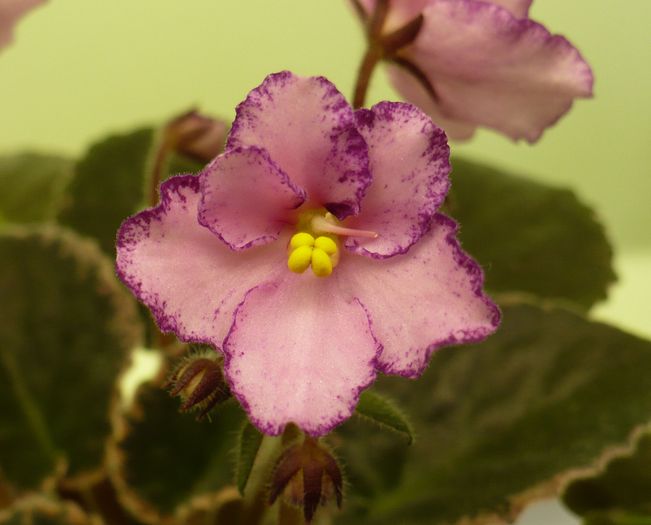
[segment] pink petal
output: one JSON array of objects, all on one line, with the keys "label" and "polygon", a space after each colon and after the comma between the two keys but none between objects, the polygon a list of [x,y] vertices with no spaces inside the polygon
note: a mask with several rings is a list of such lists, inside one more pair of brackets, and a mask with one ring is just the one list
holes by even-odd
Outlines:
[{"label": "pink petal", "polygon": [[[383,28],[383,33],[387,33],[395,30],[403,26],[421,14],[425,8],[433,0],[393,0]],[[527,18],[530,6],[533,0],[486,0],[510,10],[517,18]],[[374,12],[377,4],[377,0],[359,0],[368,17]]]},{"label": "pink petal", "polygon": [[425,9],[423,27],[414,43],[403,51],[406,58],[418,66],[428,77],[438,96],[439,112],[447,118],[468,125],[481,125],[497,129],[514,139],[524,138],[531,142],[537,141],[545,128],[553,124],[570,109],[574,98],[591,96],[593,80],[591,69],[578,52],[564,37],[551,35],[542,25],[525,19],[518,19],[505,9],[496,5],[476,0],[432,0]]},{"label": "pink petal", "polygon": [[477,127],[476,125],[463,123],[457,120],[453,120],[443,117],[437,104],[422,84],[412,75],[399,66],[389,63],[386,66],[389,79],[397,91],[401,94],[403,98],[420,108],[431,117],[432,121],[438,126],[444,129],[449,138],[457,140],[468,140],[473,136]]},{"label": "pink petal", "polygon": [[234,250],[242,250],[275,241],[290,219],[290,213],[305,201],[305,193],[291,182],[286,175],[270,158],[265,150],[255,147],[231,149],[214,160],[200,175],[202,196],[198,216],[200,224],[207,227]]},{"label": "pink petal", "polygon": [[237,107],[237,115],[228,140],[227,149],[244,146],[257,146],[266,149],[275,163],[283,170],[296,185],[306,190],[310,201],[315,207],[326,206],[340,218],[357,212],[360,200],[370,182],[366,144],[355,129],[353,111],[342,94],[329,81],[322,77],[301,78],[287,71],[268,76],[259,87],[251,91],[246,100]]},{"label": "pink petal", "polygon": [[224,343],[225,369],[231,388],[258,428],[266,434],[279,435],[290,421],[312,435],[324,435],[353,413],[360,394],[375,378],[375,360],[380,348],[372,333],[369,319],[363,305],[331,279],[319,279],[307,274],[289,275],[281,282],[259,286],[250,291],[236,312],[233,327]]},{"label": "pink petal", "polygon": [[250,249],[243,253],[232,251],[212,233],[197,222],[197,209],[200,198],[198,177],[185,175],[171,178],[161,185],[161,205],[137,214],[124,221],[118,233],[117,244],[117,271],[120,278],[132,291],[138,299],[150,308],[161,330],[175,333],[184,341],[209,342],[220,346],[232,323],[233,312],[248,290],[261,281],[287,271],[285,241]]},{"label": "pink petal", "polygon": [[524,18],[528,17],[529,10],[533,0],[488,0],[494,4],[503,7],[511,12],[515,16],[518,18]]},{"label": "pink petal", "polygon": [[423,372],[433,351],[443,346],[480,341],[495,331],[500,321],[499,308],[482,292],[483,274],[479,265],[463,252],[456,238],[457,225],[453,220],[441,214],[436,214],[429,232],[405,254],[382,260],[351,256],[342,259],[335,271],[342,284],[355,292],[366,306],[373,322],[373,332],[384,347],[377,364],[383,373],[415,377]]},{"label": "pink petal", "polygon": [[427,232],[432,217],[444,200],[449,187],[448,175],[450,171],[449,150],[445,133],[433,123],[427,115],[411,104],[383,102],[369,110],[363,109],[356,113],[358,129],[368,144],[371,170],[373,181],[363,201],[360,215],[350,219],[350,226],[377,232],[379,236],[375,240],[350,237],[346,240],[346,247],[357,253],[380,257],[389,257],[399,253],[404,253]]},{"label": "pink petal", "polygon": [[35,7],[45,2],[45,0],[0,0],[0,49],[13,41],[13,29],[16,23],[29,11]]}]

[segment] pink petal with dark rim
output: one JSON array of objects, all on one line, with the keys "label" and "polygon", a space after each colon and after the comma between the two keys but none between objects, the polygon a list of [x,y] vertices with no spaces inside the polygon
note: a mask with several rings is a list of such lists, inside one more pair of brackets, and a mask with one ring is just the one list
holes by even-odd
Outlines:
[{"label": "pink petal with dark rim", "polygon": [[293,184],[286,175],[270,158],[265,150],[255,147],[231,149],[214,160],[200,175],[202,196],[200,202],[198,219],[201,224],[211,230],[233,250],[242,250],[275,241],[291,219],[291,212],[300,206],[305,200],[305,192]]},{"label": "pink petal with dark rim", "polygon": [[285,239],[273,244],[248,250],[242,253],[234,252],[211,232],[197,222],[197,210],[200,198],[198,177],[187,175],[170,178],[161,185],[161,202],[157,207],[143,211],[125,220],[117,234],[117,272],[121,280],[152,312],[161,330],[176,333],[180,340],[211,343],[219,346],[230,328],[234,311],[247,291],[262,281],[287,272]]},{"label": "pink petal with dark rim", "polygon": [[2,0],[0,3],[0,49],[13,42],[13,31],[14,27],[23,16],[32,9],[44,3],[46,0]]},{"label": "pink petal with dark rim", "polygon": [[388,76],[391,83],[404,99],[409,101],[427,113],[435,124],[443,129],[448,137],[455,140],[469,140],[475,133],[477,126],[473,124],[466,124],[457,120],[453,120],[443,117],[437,104],[425,87],[412,75],[397,65],[389,63],[386,66]]},{"label": "pink petal with dark rim", "polygon": [[232,329],[224,343],[225,371],[232,390],[248,413],[252,422],[265,434],[279,435],[288,423],[293,422],[313,436],[326,434],[353,413],[361,391],[372,383],[376,377],[375,362],[380,348],[372,332],[370,321],[364,306],[345,289],[340,289],[332,278],[320,279],[307,273],[300,275],[289,274],[281,281],[259,286],[251,290],[237,310]]},{"label": "pink petal with dark rim", "polygon": [[267,150],[271,158],[289,177],[292,182],[306,191],[310,202],[316,207],[327,205],[340,218],[356,213],[361,199],[371,180],[368,168],[368,155],[365,143],[355,128],[353,111],[344,97],[331,82],[322,77],[301,78],[287,71],[268,76],[260,86],[250,92],[246,100],[237,107],[237,114],[227,144],[227,149],[245,146],[257,146]]},{"label": "pink petal with dark rim", "polygon": [[374,179],[363,201],[361,213],[347,222],[351,227],[378,232],[377,239],[347,238],[345,246],[356,253],[382,258],[404,253],[427,232],[432,217],[444,200],[449,187],[449,150],[445,133],[432,123],[431,119],[415,106],[405,103],[381,102],[369,110],[363,109],[356,112],[358,128],[368,145],[371,171]]},{"label": "pink petal with dark rim", "polygon": [[447,119],[460,121],[463,125],[479,125],[497,129],[515,140],[523,138],[531,142],[536,141],[545,129],[553,124],[569,110],[575,98],[591,97],[593,80],[591,69],[576,49],[564,37],[550,34],[542,25],[529,20],[516,18],[506,9],[491,3],[474,0],[431,0],[425,10],[423,27],[413,44],[403,51],[405,57],[426,73],[438,97],[437,105],[441,115]]},{"label": "pink petal with dark rim", "polygon": [[433,219],[430,231],[404,255],[378,261],[350,255],[342,259],[335,272],[341,287],[352,289],[366,306],[373,323],[373,332],[384,348],[377,362],[381,372],[416,378],[423,372],[433,351],[440,347],[480,341],[494,332],[500,323],[500,309],[483,293],[483,273],[479,265],[462,250],[456,238],[457,226],[453,220],[438,213]]},{"label": "pink petal with dark rim", "polygon": [[519,18],[524,18],[528,17],[529,10],[533,0],[487,0],[492,3],[503,7],[511,12],[515,16]]}]

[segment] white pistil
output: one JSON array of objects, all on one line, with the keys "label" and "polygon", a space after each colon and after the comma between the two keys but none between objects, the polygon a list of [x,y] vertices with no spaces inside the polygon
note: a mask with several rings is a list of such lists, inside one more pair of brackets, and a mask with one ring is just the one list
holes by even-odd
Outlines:
[{"label": "white pistil", "polygon": [[379,236],[376,232],[365,230],[359,230],[343,227],[328,221],[328,217],[332,215],[328,213],[326,217],[318,216],[313,217],[311,221],[311,226],[314,231],[320,233],[327,233],[345,236],[369,238],[374,239]]}]

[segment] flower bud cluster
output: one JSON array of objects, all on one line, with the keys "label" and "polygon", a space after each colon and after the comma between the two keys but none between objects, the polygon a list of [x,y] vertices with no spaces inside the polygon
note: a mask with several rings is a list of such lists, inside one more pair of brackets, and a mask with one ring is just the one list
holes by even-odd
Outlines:
[{"label": "flower bud cluster", "polygon": [[173,372],[168,380],[171,395],[180,397],[182,401],[180,411],[198,411],[197,419],[203,419],[216,405],[225,401],[232,396],[224,377],[223,370],[223,358],[216,352],[210,349],[205,351],[192,354],[184,359]]}]

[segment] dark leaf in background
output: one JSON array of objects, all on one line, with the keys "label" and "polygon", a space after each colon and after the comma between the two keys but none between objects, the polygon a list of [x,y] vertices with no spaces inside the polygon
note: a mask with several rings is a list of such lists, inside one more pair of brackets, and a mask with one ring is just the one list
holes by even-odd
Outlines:
[{"label": "dark leaf in background", "polygon": [[59,209],[64,191],[72,175],[73,161],[65,157],[33,153],[26,153],[17,155],[0,157],[0,186],[2,190],[0,194],[0,222],[26,223],[31,222],[46,221],[54,218]]},{"label": "dark leaf in background", "polygon": [[97,525],[97,522],[92,520],[78,507],[74,504],[69,502],[63,502],[41,496],[32,496],[19,501],[12,507],[0,512],[0,525]]},{"label": "dark leaf in background", "polygon": [[144,128],[127,134],[115,135],[93,145],[75,167],[75,174],[70,184],[66,201],[58,221],[82,233],[96,239],[104,251],[110,254],[114,253],[116,231],[123,220],[142,207],[146,197],[145,174],[155,133],[152,128]]},{"label": "dark leaf in background", "polygon": [[503,308],[504,318],[501,329],[481,345],[438,350],[424,376],[414,382],[400,378],[381,378],[375,389],[388,394],[402,406],[407,407],[418,436],[415,446],[407,447],[397,438],[381,434],[371,425],[359,420],[347,422],[333,438],[346,467],[351,494],[339,523],[422,525],[455,523],[465,517],[492,516],[496,519],[515,516],[535,491],[537,497],[557,494],[568,471],[593,466],[608,448],[626,443],[634,428],[649,421],[651,413],[651,343],[604,324],[586,321],[582,316],[562,309],[517,303]]},{"label": "dark leaf in background", "polygon": [[196,496],[213,493],[233,483],[234,461],[233,451],[245,416],[238,404],[232,401],[226,403],[210,414],[210,419],[198,422],[192,414],[179,414],[179,402],[162,389],[162,380],[144,384],[138,389],[134,405],[126,415],[115,415],[114,432],[115,443],[111,444],[110,473],[123,503],[132,511],[149,523],[156,524],[167,521],[188,500]]},{"label": "dark leaf in background", "polygon": [[[150,206],[151,182],[151,172],[162,137],[155,128],[143,128],[132,132],[112,136],[91,146],[85,155],[77,164],[59,220],[77,231],[97,239],[104,251],[112,255],[114,251],[116,232],[123,220],[143,208]],[[161,161],[162,172],[161,181],[174,174],[197,172],[204,166],[199,162],[168,152]]]},{"label": "dark leaf in background", "polygon": [[104,472],[100,476],[96,476],[81,483],[67,483],[64,479],[56,486],[56,492],[61,499],[74,502],[88,515],[108,525],[142,525],[143,523],[125,509],[119,502],[115,488]]},{"label": "dark leaf in background", "polygon": [[567,487],[563,496],[564,503],[575,513],[584,517],[586,523],[611,523],[615,525],[651,523],[651,434],[645,434],[640,439],[634,452],[627,455],[620,455],[611,460],[603,471],[596,476],[578,479]]},{"label": "dark leaf in background", "polygon": [[109,408],[117,375],[126,364],[129,351],[141,342],[142,331],[133,300],[115,279],[111,262],[100,253],[95,244],[53,226],[37,229],[5,228],[0,235],[0,296],[3,300],[0,318],[0,469],[7,481],[20,489],[36,488],[45,476],[52,474],[56,463],[63,459],[67,461],[67,473],[73,477],[101,466],[104,453],[104,442],[110,433]]},{"label": "dark leaf in background", "polygon": [[461,224],[460,235],[464,248],[480,262],[485,269],[487,289],[498,292],[513,291],[525,292],[544,298],[567,300],[587,309],[600,300],[606,298],[608,286],[616,280],[612,265],[612,250],[603,229],[592,210],[577,199],[573,192],[549,186],[459,158],[453,158],[452,186],[450,196],[450,212]]}]

